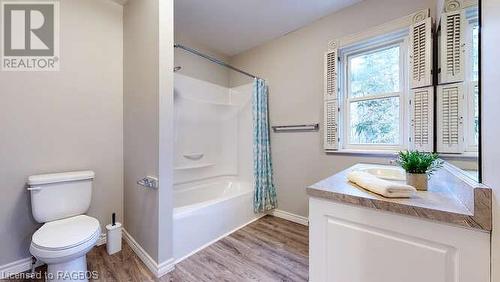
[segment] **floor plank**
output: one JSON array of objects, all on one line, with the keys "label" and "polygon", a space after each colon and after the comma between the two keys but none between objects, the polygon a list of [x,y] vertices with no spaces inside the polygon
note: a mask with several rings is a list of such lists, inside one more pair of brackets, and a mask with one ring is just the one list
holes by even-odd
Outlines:
[{"label": "floor plank", "polygon": [[[174,281],[190,282],[211,281],[308,281],[308,228],[304,226],[282,219],[271,216],[265,216],[213,244],[176,265],[175,270],[159,279],[155,278],[125,242],[122,251],[111,256],[107,255],[105,246],[95,247],[87,256],[88,269],[99,273],[99,281],[157,281],[161,282]],[[37,271],[46,271],[45,267],[41,267]]]}]

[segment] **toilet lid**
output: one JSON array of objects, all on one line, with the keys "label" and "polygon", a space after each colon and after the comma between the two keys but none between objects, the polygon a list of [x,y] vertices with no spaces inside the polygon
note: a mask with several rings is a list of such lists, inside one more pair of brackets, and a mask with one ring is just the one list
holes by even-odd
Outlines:
[{"label": "toilet lid", "polygon": [[45,223],[42,227],[35,232],[32,237],[32,243],[41,248],[58,250],[70,248],[84,243],[93,238],[100,229],[99,221],[94,218],[84,215],[77,216],[50,222]]}]

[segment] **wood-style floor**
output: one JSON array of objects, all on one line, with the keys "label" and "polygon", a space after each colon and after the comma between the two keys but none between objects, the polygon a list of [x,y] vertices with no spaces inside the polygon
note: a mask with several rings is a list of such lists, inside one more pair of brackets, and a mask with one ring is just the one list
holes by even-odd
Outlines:
[{"label": "wood-style floor", "polygon": [[88,271],[96,270],[99,274],[99,281],[180,281],[184,282],[217,281],[308,281],[308,228],[295,223],[271,216],[265,216],[215,243],[176,265],[175,270],[157,280],[124,241],[123,251],[111,256],[107,255],[105,245],[97,247],[87,254]]}]

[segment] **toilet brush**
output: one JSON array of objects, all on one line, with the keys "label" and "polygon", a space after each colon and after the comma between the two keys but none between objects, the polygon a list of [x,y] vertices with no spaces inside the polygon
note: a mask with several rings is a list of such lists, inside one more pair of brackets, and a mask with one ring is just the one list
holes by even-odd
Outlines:
[{"label": "toilet brush", "polygon": [[110,256],[111,255],[120,251],[121,251],[122,238],[121,223],[117,222],[116,221],[116,217],[115,213],[112,213],[112,223],[105,226],[107,230],[106,243],[107,252]]}]

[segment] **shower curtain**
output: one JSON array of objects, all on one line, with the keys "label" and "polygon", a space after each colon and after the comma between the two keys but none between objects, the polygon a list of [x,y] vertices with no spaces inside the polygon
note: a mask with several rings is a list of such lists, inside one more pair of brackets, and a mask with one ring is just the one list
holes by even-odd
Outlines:
[{"label": "shower curtain", "polygon": [[276,190],[273,181],[273,175],[269,131],[268,106],[268,88],[264,80],[260,79],[255,79],[254,84],[252,104],[253,110],[253,146],[254,168],[254,211],[257,213],[268,211],[277,207],[277,203]]}]

